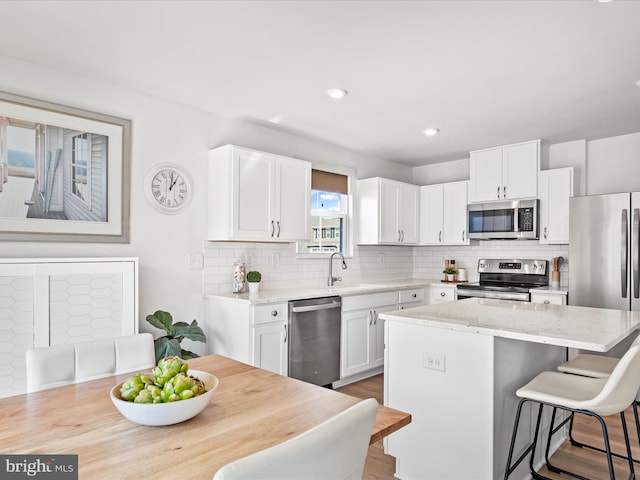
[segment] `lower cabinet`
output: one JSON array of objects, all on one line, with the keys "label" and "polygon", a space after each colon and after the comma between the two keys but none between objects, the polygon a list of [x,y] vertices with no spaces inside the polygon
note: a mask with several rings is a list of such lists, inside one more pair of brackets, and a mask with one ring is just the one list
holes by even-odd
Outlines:
[{"label": "lower cabinet", "polygon": [[559,293],[541,293],[531,293],[531,302],[534,303],[552,304],[557,305],[567,305],[567,296],[565,292]]},{"label": "lower cabinet", "polygon": [[377,316],[381,313],[398,309],[398,291],[361,295],[342,298],[341,354],[341,379],[383,366],[384,362],[384,322]]},{"label": "lower cabinet", "polygon": [[208,354],[220,354],[251,365],[284,375],[288,375],[288,302],[269,304],[253,304],[232,299],[215,298],[206,300],[206,330],[208,342]]}]

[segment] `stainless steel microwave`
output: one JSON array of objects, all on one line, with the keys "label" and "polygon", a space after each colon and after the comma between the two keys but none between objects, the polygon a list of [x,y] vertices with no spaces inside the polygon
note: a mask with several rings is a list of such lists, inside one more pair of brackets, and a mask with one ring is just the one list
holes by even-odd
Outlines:
[{"label": "stainless steel microwave", "polygon": [[472,204],[468,205],[468,238],[473,239],[538,239],[539,211],[539,199],[507,202]]}]

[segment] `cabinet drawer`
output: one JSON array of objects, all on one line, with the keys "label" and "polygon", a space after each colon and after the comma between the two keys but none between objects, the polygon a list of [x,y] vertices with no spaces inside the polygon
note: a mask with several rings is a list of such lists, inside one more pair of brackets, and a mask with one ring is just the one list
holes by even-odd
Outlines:
[{"label": "cabinet drawer", "polygon": [[279,304],[257,305],[253,307],[253,324],[260,324],[286,320],[288,316],[288,303],[277,303]]},{"label": "cabinet drawer", "polygon": [[448,287],[432,287],[430,290],[430,303],[438,303],[454,301],[456,298],[456,289]]},{"label": "cabinet drawer", "polygon": [[566,295],[560,294],[531,293],[531,303],[539,303],[559,305],[566,305]]},{"label": "cabinet drawer", "polygon": [[371,309],[378,307],[398,304],[398,290],[381,293],[362,295],[350,296],[342,297],[342,312],[346,311],[362,309]]},{"label": "cabinet drawer", "polygon": [[416,302],[423,302],[425,297],[425,290],[422,288],[418,289],[399,290],[399,303]]}]

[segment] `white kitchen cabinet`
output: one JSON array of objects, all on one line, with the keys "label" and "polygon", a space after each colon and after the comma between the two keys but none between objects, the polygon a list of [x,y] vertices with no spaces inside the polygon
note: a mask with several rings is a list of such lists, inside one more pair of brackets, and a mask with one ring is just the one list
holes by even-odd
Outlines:
[{"label": "white kitchen cabinet", "polygon": [[211,298],[206,300],[206,328],[208,353],[225,355],[236,360],[280,374],[287,375],[288,371],[288,303],[284,302],[269,304],[252,304],[234,299]]},{"label": "white kitchen cabinet", "polygon": [[273,242],[290,242],[308,239],[310,228],[311,163],[304,161],[230,145],[226,145],[209,151],[209,161],[208,240],[266,241]]},{"label": "white kitchen cabinet", "polygon": [[418,235],[418,224],[419,190],[417,186],[384,178],[376,177],[358,181],[357,191],[358,225],[358,244],[384,244],[407,245],[416,244]]},{"label": "white kitchen cabinet", "polygon": [[398,291],[345,297],[342,298],[341,354],[341,379],[372,370],[382,368],[384,361],[384,322],[377,317],[381,313],[398,309]]},{"label": "white kitchen cabinet", "polygon": [[569,244],[569,200],[573,195],[574,167],[563,168],[541,171],[539,175],[540,224],[540,244]]},{"label": "white kitchen cabinet", "polygon": [[43,258],[39,259],[0,259],[0,328],[3,340],[0,344],[0,376],[0,398],[26,392],[26,375],[25,356],[28,348],[72,343],[134,334],[138,332],[138,258]]},{"label": "white kitchen cabinet", "polygon": [[400,310],[404,309],[417,307],[428,303],[425,288],[414,288],[416,289],[399,290],[399,303],[398,307]]},{"label": "white kitchen cabinet", "polygon": [[429,185],[420,187],[420,245],[468,245],[469,241],[467,233],[467,191],[468,181]]},{"label": "white kitchen cabinet", "polygon": [[539,303],[557,305],[567,305],[567,296],[566,292],[551,293],[547,292],[531,292],[531,303]]},{"label": "white kitchen cabinet", "polygon": [[455,301],[457,292],[456,285],[431,285],[429,289],[429,304],[434,304]]},{"label": "white kitchen cabinet", "polygon": [[538,177],[540,161],[540,140],[470,152],[470,168],[469,199],[470,203],[528,198],[535,198],[538,194]]}]

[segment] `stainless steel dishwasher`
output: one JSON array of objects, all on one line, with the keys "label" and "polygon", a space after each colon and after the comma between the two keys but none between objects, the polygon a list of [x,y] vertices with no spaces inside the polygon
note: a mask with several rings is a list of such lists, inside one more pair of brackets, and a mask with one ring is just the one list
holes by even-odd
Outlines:
[{"label": "stainless steel dishwasher", "polygon": [[341,324],[341,297],[323,297],[289,302],[289,376],[301,380],[321,386],[327,386],[340,379],[340,346]]}]

